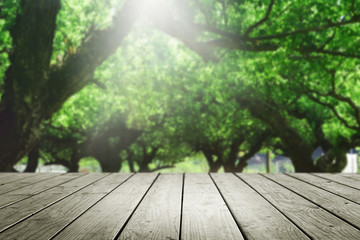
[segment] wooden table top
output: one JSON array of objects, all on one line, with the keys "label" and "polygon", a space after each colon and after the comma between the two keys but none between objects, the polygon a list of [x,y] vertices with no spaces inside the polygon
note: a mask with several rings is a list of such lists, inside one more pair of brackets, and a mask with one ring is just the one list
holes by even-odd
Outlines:
[{"label": "wooden table top", "polygon": [[185,239],[213,239],[217,240],[246,239],[360,239],[360,174],[238,174],[226,173],[204,174],[106,173],[65,173],[0,173],[0,239]]}]

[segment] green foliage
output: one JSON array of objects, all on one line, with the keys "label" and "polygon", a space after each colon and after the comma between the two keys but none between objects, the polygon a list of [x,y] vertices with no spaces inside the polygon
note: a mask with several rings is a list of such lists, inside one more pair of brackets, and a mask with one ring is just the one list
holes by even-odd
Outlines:
[{"label": "green foliage", "polygon": [[20,0],[6,0],[0,2],[0,98],[1,100],[2,88],[5,71],[9,67],[10,63],[8,58],[8,54],[11,48],[12,40],[10,34],[10,29],[15,22],[15,18],[19,5]]},{"label": "green foliage", "polygon": [[[328,77],[322,66],[337,66],[337,58],[330,57],[312,61],[308,60],[289,48],[281,48],[275,52],[252,53],[246,52],[230,52],[223,57],[219,63],[205,63],[180,43],[151,28],[146,20],[141,20],[115,54],[99,67],[95,75],[97,85],[91,84],[68,100],[63,107],[53,118],[53,125],[68,128],[91,129],[109,117],[119,108],[128,115],[128,126],[138,129],[144,129],[149,132],[144,134],[142,141],[148,151],[160,145],[160,149],[154,160],[152,168],[174,163],[182,159],[187,151],[175,146],[185,143],[192,147],[214,143],[220,143],[220,148],[226,156],[233,138],[247,133],[247,142],[243,149],[251,148],[251,139],[266,129],[264,124],[244,110],[248,108],[237,101],[237,96],[246,96],[276,105],[276,109],[308,144],[315,146],[319,141],[314,134],[320,125],[327,139],[334,145],[338,145],[342,138],[350,138],[354,132],[342,124],[329,109],[313,101],[301,93],[303,83],[322,92],[331,87],[331,81],[322,81]],[[235,14],[227,20],[227,29],[243,29],[238,23],[248,26],[261,17],[268,4],[247,2],[242,4],[229,2],[227,12],[236,11],[240,13],[252,8],[254,12],[247,11],[253,18],[241,19],[245,16]],[[309,11],[309,16],[322,21],[317,9],[322,5],[319,1],[308,6],[294,3],[275,7],[273,15],[286,8]],[[348,76],[356,82],[358,71],[352,72],[349,68],[357,68],[356,61],[350,59],[337,70],[342,77]],[[337,79],[342,94],[349,97],[358,95],[359,88],[355,87],[349,88],[353,84]],[[224,18],[221,5],[199,2],[206,12],[218,12],[220,17]],[[137,143],[129,148],[136,156],[134,160],[138,166],[144,157],[142,147]],[[290,14],[276,20],[266,31],[276,31],[276,23],[298,21]],[[338,106],[344,115],[351,109],[341,102]],[[291,46],[297,41],[318,41],[315,39],[292,39]],[[323,40],[330,35],[315,35]],[[216,22],[210,18],[198,21]],[[268,144],[280,143],[277,139]],[[265,29],[259,31],[265,35]],[[224,21],[218,24],[226,25]]]},{"label": "green foliage", "polygon": [[[121,122],[118,112],[123,115],[128,128],[142,130],[144,134],[129,147],[117,155],[127,169],[132,160],[136,170],[146,167],[152,170],[167,166],[184,169],[182,159],[202,166],[193,171],[207,171],[196,159],[189,160],[188,156],[208,148],[217,158],[229,156],[234,142],[240,141],[236,156],[241,157],[256,144],[264,132],[269,132],[264,140],[264,147],[289,156],[306,148],[310,153],[320,145],[329,152],[345,152],[349,149],[360,145],[360,74],[358,50],[360,46],[359,36],[360,26],[358,22],[360,3],[356,1],[328,1],[314,0],[308,1],[234,0],[169,1],[169,5],[177,7],[165,13],[158,9],[165,19],[177,20],[169,33],[157,26],[155,13],[144,13],[117,50],[97,68],[95,74],[87,77],[88,84],[64,103],[59,111],[42,125],[43,136],[75,141],[79,145],[104,130],[103,125],[109,122]],[[61,9],[57,17],[52,56],[50,65],[56,70],[87,41],[92,37],[96,29],[108,29],[115,13],[121,11],[125,1],[61,0]],[[20,1],[6,0],[0,2],[0,90],[3,83],[4,75],[10,64],[8,55],[13,46],[9,31],[14,24]],[[57,152],[58,157],[69,161],[74,151],[67,146]],[[201,50],[204,45],[206,53],[214,51],[217,61],[202,61]],[[116,147],[122,136],[113,136],[105,141],[111,147]],[[50,158],[52,146],[42,149],[42,156]],[[299,147],[291,153],[289,140],[293,135],[297,137],[291,145]],[[184,25],[191,31],[175,32]],[[81,167],[94,160],[82,159]],[[147,157],[155,152],[149,163]],[[92,166],[91,171],[97,170],[99,166]],[[289,172],[291,167],[284,166]],[[221,154],[214,154],[215,149]]]},{"label": "green foliage", "polygon": [[61,64],[67,56],[73,54],[80,45],[83,40],[86,39],[87,34],[90,34],[90,29],[102,29],[110,25],[113,16],[120,8],[125,1],[109,0],[61,0],[61,9],[57,17],[57,21],[56,23],[57,27],[54,40],[54,49],[52,59],[52,63]]},{"label": "green foliage", "polygon": [[72,129],[76,129],[84,131],[92,128],[96,130],[96,125],[99,125],[107,121],[114,112],[118,111],[119,108],[113,106],[112,99],[107,96],[106,92],[102,89],[93,84],[90,84],[79,92],[68,99],[60,110],[53,116],[52,121],[53,126],[58,127],[62,127]]},{"label": "green foliage", "polygon": [[85,157],[87,158],[82,158],[79,162],[79,172],[101,172],[101,168],[98,162],[94,158],[90,157]]}]

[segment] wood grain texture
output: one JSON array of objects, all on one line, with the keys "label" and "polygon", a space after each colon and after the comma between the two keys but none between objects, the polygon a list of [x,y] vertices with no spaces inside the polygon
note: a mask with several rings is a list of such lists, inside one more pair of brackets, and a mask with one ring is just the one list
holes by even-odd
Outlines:
[{"label": "wood grain texture", "polygon": [[0,188],[0,194],[8,193],[9,192],[28,186],[38,182],[44,181],[55,177],[61,175],[60,173],[41,173],[37,174],[31,174],[32,176],[25,178],[20,179],[17,181],[7,184],[1,185]]},{"label": "wood grain texture", "polygon": [[360,174],[358,173],[341,173],[342,176],[348,177],[352,179],[359,180],[360,182]]},{"label": "wood grain texture", "polygon": [[257,174],[236,174],[254,188],[258,192],[278,209],[294,223],[305,232],[313,239],[341,239],[345,240],[352,239],[359,239],[360,231],[325,210],[303,198],[297,194],[262,176]]},{"label": "wood grain texture", "polygon": [[357,191],[352,188],[338,183],[333,181],[322,178],[312,175],[305,173],[297,173],[295,174],[289,174],[289,176],[296,178],[323,189],[348,199],[360,204],[360,191]]},{"label": "wood grain texture", "polygon": [[346,220],[354,225],[360,229],[360,205],[352,202],[346,199],[333,194],[309,184],[282,174],[268,174],[267,177],[279,183],[300,195],[304,197],[334,214]]},{"label": "wood grain texture", "polygon": [[143,197],[146,192],[156,178],[158,174],[146,173],[137,173],[127,181],[108,195],[98,203],[77,219],[57,235],[53,239],[114,239],[117,235]]},{"label": "wood grain texture", "polygon": [[0,186],[5,184],[12,183],[12,182],[20,180],[34,176],[34,173],[10,173],[6,172],[8,173],[0,173]]},{"label": "wood grain texture", "polygon": [[182,189],[183,175],[179,174],[161,174],[149,191],[125,227],[118,239],[151,239],[155,240],[160,239],[179,239],[180,223],[181,209]]},{"label": "wood grain texture", "polygon": [[181,235],[182,239],[189,239],[193,240],[200,239],[217,239],[215,240],[243,239],[242,235],[235,221],[213,182],[208,174],[186,174],[185,177],[184,188],[183,205],[182,224]]},{"label": "wood grain texture", "polygon": [[337,174],[330,174],[318,173],[314,173],[315,176],[317,176],[334,181],[351,187],[360,190],[360,181],[350,178]]},{"label": "wood grain texture", "polygon": [[360,239],[360,229],[359,190],[353,187],[360,182],[355,174],[259,174],[186,174],[183,179],[183,174],[136,174],[128,178],[129,174],[93,173],[89,174],[73,173],[54,176],[39,174],[6,173],[0,175],[0,180],[10,180],[1,186],[19,186],[9,192],[0,195],[0,239],[124,239],[208,239],[243,239],[242,233],[245,239]]},{"label": "wood grain texture", "polygon": [[48,207],[42,211],[19,223],[1,234],[0,235],[0,239],[32,239],[37,240],[44,239],[48,239],[78,216],[90,208],[94,204],[128,178],[132,174],[111,174],[86,187],[51,206]]},{"label": "wood grain texture", "polygon": [[93,174],[88,174],[69,182],[65,183],[41,193],[27,199],[4,208],[0,210],[0,216],[6,216],[1,218],[0,225],[0,232],[4,231],[7,227],[22,219],[26,218],[47,207],[53,204],[57,201],[79,190],[95,181],[108,175],[109,174],[99,174],[95,173]]},{"label": "wood grain texture", "polygon": [[67,174],[61,175],[50,179],[43,182],[38,182],[32,185],[27,186],[1,195],[0,200],[0,209],[11,204],[15,203],[35,195],[56,186],[72,180],[76,178],[80,177],[84,175],[84,173],[69,173]]},{"label": "wood grain texture", "polygon": [[296,239],[309,239],[306,235],[299,230],[294,224],[285,217],[267,201],[240,179],[234,175],[230,174],[221,174],[211,174],[215,182],[223,196],[235,218],[243,233],[247,239],[283,239],[287,240]]}]

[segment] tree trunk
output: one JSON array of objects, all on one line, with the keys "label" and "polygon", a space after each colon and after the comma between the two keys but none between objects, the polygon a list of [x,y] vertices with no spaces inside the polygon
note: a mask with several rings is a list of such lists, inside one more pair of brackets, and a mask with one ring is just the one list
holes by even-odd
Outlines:
[{"label": "tree trunk", "polygon": [[147,162],[143,162],[143,163],[139,165],[139,172],[150,172],[150,170]]},{"label": "tree trunk", "polygon": [[234,172],[244,172],[242,171],[246,168],[248,164],[248,160],[261,150],[263,143],[268,137],[272,135],[271,131],[267,130],[266,130],[259,134],[258,133],[257,137],[253,143],[252,141],[250,148],[243,156],[239,157],[238,158],[238,162],[235,168]]},{"label": "tree trunk", "polygon": [[212,164],[209,164],[209,172],[215,172],[213,173],[217,172],[218,172],[218,171],[221,167],[221,165],[216,162]]},{"label": "tree trunk", "polygon": [[40,156],[39,151],[38,145],[37,147],[33,148],[28,155],[28,160],[26,168],[24,172],[35,172],[38,165],[38,161]]},{"label": "tree trunk", "polygon": [[347,163],[347,151],[343,151],[345,152],[339,152],[335,157],[336,160],[332,167],[331,171],[329,172],[340,172],[346,167]]},{"label": "tree trunk", "polygon": [[32,148],[36,145],[39,140],[40,134],[40,125],[45,118],[49,117],[47,113],[47,107],[42,101],[47,92],[45,88],[47,72],[49,68],[49,64],[52,53],[53,39],[56,26],[55,24],[57,14],[60,8],[60,0],[46,1],[37,0],[31,1],[22,0],[20,5],[21,9],[17,14],[15,23],[10,31],[13,44],[13,48],[9,56],[10,66],[6,71],[4,79],[4,93],[1,100],[0,107],[0,171],[6,171],[24,156],[28,154]]},{"label": "tree trunk", "polygon": [[141,163],[139,163],[139,172],[151,172],[149,165],[153,160],[156,156],[157,153],[160,148],[159,146],[151,147],[150,150],[151,148],[150,152],[148,152],[148,148],[145,143],[141,143],[141,140],[140,143],[139,143],[142,148],[142,154],[143,154]]},{"label": "tree trunk", "polygon": [[302,156],[305,154],[298,154],[300,155],[295,155],[289,156],[294,166],[295,172],[319,172],[319,171],[315,166],[312,159],[311,154],[307,156]]},{"label": "tree trunk", "polygon": [[316,166],[318,171],[321,172],[333,172],[333,173],[337,172],[341,172],[345,167],[347,163],[347,150],[337,150],[331,149],[328,151],[323,155],[317,159]]},{"label": "tree trunk", "polygon": [[235,168],[234,172],[243,172],[243,170],[247,167],[248,163],[248,159],[250,158],[240,158],[238,163],[236,167]]},{"label": "tree trunk", "polygon": [[0,105],[0,171],[10,171],[13,165],[30,152],[40,139],[40,128],[43,121],[50,118],[62,105],[68,98],[80,90],[88,83],[97,67],[109,56],[113,54],[130,30],[133,24],[141,12],[142,0],[133,0],[126,2],[122,10],[114,18],[113,24],[106,29],[92,31],[75,53],[70,55],[61,66],[50,66],[50,61],[53,50],[53,42],[56,25],[56,19],[60,6],[60,0],[21,0],[21,7],[16,18],[16,22],[10,31],[13,43],[13,48],[9,56],[10,66],[5,73],[3,93]]},{"label": "tree trunk", "polygon": [[119,154],[122,149],[123,148],[111,147],[107,142],[105,138],[101,143],[98,138],[94,143],[96,143],[97,144],[93,145],[92,154],[99,162],[101,166],[102,170],[102,172],[119,172],[122,166],[122,159],[119,155]]},{"label": "tree trunk", "polygon": [[101,167],[103,173],[104,172],[119,172],[122,164],[121,159],[116,152],[109,153],[107,152],[102,152],[101,156],[98,151],[98,153],[93,156],[97,159]]},{"label": "tree trunk", "polygon": [[79,170],[79,164],[78,164],[80,160],[80,158],[76,144],[75,144],[72,150],[71,162],[71,166],[68,171],[69,172],[78,172]]},{"label": "tree trunk", "polygon": [[217,161],[214,161],[213,154],[208,150],[201,150],[203,153],[208,163],[209,167],[209,171],[212,172],[216,172],[220,169],[221,165],[221,161],[218,157]]},{"label": "tree trunk", "polygon": [[259,100],[252,98],[240,98],[239,101],[247,107],[249,111],[254,117],[259,119],[268,125],[272,129],[275,131],[277,135],[281,138],[284,149],[286,153],[290,158],[294,166],[296,172],[311,172],[316,171],[312,157],[312,154],[315,149],[315,147],[304,139],[302,137],[293,127],[289,125],[287,119],[279,113],[280,109],[278,109],[274,106],[270,105],[270,103],[265,103]]},{"label": "tree trunk", "polygon": [[230,150],[229,154],[225,160],[223,164],[224,170],[226,172],[235,172],[235,165],[238,155],[241,144],[246,140],[241,137],[238,137],[233,140],[230,146]]},{"label": "tree trunk", "polygon": [[226,172],[235,172],[235,165],[231,163],[228,163],[223,165],[225,173]]},{"label": "tree trunk", "polygon": [[102,170],[102,172],[119,172],[121,168],[121,165],[119,164],[117,164],[113,162],[107,161],[102,159],[98,159],[99,162]]},{"label": "tree trunk", "polygon": [[130,171],[131,172],[135,172],[135,170],[133,160],[132,158],[128,158],[128,163]]}]

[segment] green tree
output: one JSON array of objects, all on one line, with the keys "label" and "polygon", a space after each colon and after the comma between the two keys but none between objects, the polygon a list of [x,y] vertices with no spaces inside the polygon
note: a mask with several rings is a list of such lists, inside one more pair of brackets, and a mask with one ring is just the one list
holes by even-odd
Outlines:
[{"label": "green tree", "polygon": [[[323,130],[325,138],[333,146],[327,156],[334,156],[350,146],[358,145],[359,105],[357,88],[351,89],[357,78],[359,38],[360,7],[357,1],[326,2],[318,0],[296,2],[290,1],[240,1],[224,0],[204,1],[200,0],[147,2],[141,0],[123,1],[69,1],[52,0],[20,1],[6,0],[1,2],[0,37],[2,41],[0,75],[2,92],[0,106],[0,167],[2,171],[10,170],[14,164],[39,144],[43,123],[51,118],[61,107],[66,100],[91,82],[96,83],[107,74],[106,67],[126,67],[128,63],[119,61],[102,64],[116,51],[138,18],[146,17],[153,27],[180,41],[189,49],[195,52],[206,61],[222,62],[224,57],[233,61],[229,68],[231,74],[226,79],[241,79],[245,86],[235,84],[232,88],[238,87],[238,96],[231,91],[231,96],[257,119],[275,129],[284,146],[294,136],[293,145],[301,144],[307,157],[318,139],[303,141],[305,132],[315,129],[310,122],[302,132],[298,128],[304,121],[311,122],[311,113],[306,119],[293,114],[291,108],[282,109],[292,93],[302,94],[325,109],[330,109],[332,116],[329,121],[327,113],[324,121],[318,129]],[[129,121],[136,125],[148,126],[152,121],[139,111],[133,111]],[[293,159],[298,158],[294,163],[310,166],[310,158],[303,158],[299,146],[290,152],[288,145],[287,152]],[[135,76],[144,83],[149,75],[164,74],[162,78],[169,77],[168,72],[148,70]],[[165,107],[148,107],[149,115],[164,117],[166,106],[165,100]],[[185,63],[195,55],[183,54],[175,64],[202,64],[197,60]],[[152,63],[137,57],[136,67]],[[180,67],[174,68],[178,79],[184,77]],[[337,126],[346,129],[346,133],[330,131]],[[259,79],[258,86],[252,85],[245,79]],[[349,74],[347,63],[355,69],[356,74]],[[273,89],[264,87],[275,82],[280,86]],[[323,82],[325,74],[327,79],[333,79],[333,85]],[[129,105],[141,106],[134,101],[129,101]],[[173,53],[165,50],[163,58]],[[275,93],[264,97],[264,91]],[[248,71],[239,68],[235,65],[243,65]],[[298,171],[313,169],[297,167]],[[170,95],[160,95],[167,101]],[[268,100],[275,108],[268,108]],[[138,93],[132,86],[133,96]],[[156,96],[149,99],[155,103]],[[346,75],[350,75],[347,80],[343,83]],[[293,104],[301,104],[298,99]],[[347,142],[346,147],[338,147]],[[93,75],[100,65],[99,71]]]},{"label": "green tree", "polygon": [[77,172],[79,167],[79,161],[85,157],[94,157],[99,163],[103,172],[117,172],[121,169],[122,163],[122,159],[120,156],[121,151],[132,145],[143,132],[142,130],[128,129],[124,114],[114,113],[109,120],[101,124],[98,124],[89,129],[81,129],[69,126],[65,127],[52,124],[45,127],[42,132],[42,137],[40,143],[32,150],[28,156],[28,164],[27,171],[36,169],[37,162],[40,157],[44,160],[46,165],[53,164],[60,164],[68,168],[69,172]]},{"label": "green tree", "polygon": [[[3,94],[0,105],[0,130],[1,134],[0,149],[0,167],[2,171],[11,169],[12,165],[22,158],[36,145],[40,138],[40,130],[41,124],[59,109],[66,99],[84,87],[93,77],[93,73],[98,65],[102,63],[108,56],[112,54],[121,43],[140,13],[138,9],[138,1],[130,1],[124,5],[121,11],[117,11],[110,26],[101,29],[97,28],[89,28],[87,34],[83,32],[78,36],[81,40],[79,44],[63,49],[68,54],[64,54],[62,60],[57,63],[51,64],[51,60],[54,54],[54,41],[57,26],[61,29],[61,22],[67,17],[57,18],[60,8],[60,0],[50,1],[40,0],[36,1],[21,1],[16,12],[16,18],[9,30],[12,40],[12,47],[9,56],[10,65],[7,69],[4,78]],[[70,23],[83,25],[82,19]],[[68,39],[63,39],[66,44],[70,43]],[[62,11],[70,10],[63,7]],[[74,16],[70,12],[69,16]]]}]

